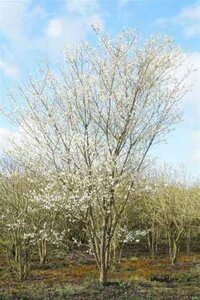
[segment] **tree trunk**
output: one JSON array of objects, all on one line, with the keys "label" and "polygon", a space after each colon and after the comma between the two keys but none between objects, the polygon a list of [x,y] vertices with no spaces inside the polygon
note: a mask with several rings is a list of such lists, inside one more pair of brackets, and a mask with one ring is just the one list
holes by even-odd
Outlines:
[{"label": "tree trunk", "polygon": [[102,285],[106,285],[107,283],[107,278],[108,262],[109,258],[108,247],[106,247],[106,231],[105,229],[107,224],[105,221],[104,229],[102,237],[100,252],[100,282]]},{"label": "tree trunk", "polygon": [[110,268],[111,266],[113,271],[116,267],[118,263],[119,265],[122,253],[122,243],[121,243],[117,240],[113,239],[111,246],[111,250],[109,251],[108,249],[109,257],[110,257],[109,262]]},{"label": "tree trunk", "polygon": [[105,261],[103,261],[101,262],[100,275],[100,283],[104,286],[108,285],[107,284],[107,270],[108,272],[107,267]]},{"label": "tree trunk", "polygon": [[29,245],[26,245],[26,246],[22,253],[22,250],[20,246],[17,252],[18,256],[16,262],[17,260],[17,268],[18,276],[21,281],[26,280],[30,271],[30,252]]},{"label": "tree trunk", "polygon": [[176,240],[174,240],[172,241],[172,245],[171,260],[171,264],[174,265],[176,263],[177,259],[177,251],[178,247],[177,249],[177,244]]},{"label": "tree trunk", "polygon": [[47,257],[47,243],[46,239],[41,239],[43,240],[39,241],[38,246],[39,250],[40,264],[42,265],[46,263]]},{"label": "tree trunk", "polygon": [[191,236],[189,231],[186,238],[186,244],[187,254],[190,255],[191,249]]},{"label": "tree trunk", "polygon": [[173,265],[176,263],[177,259],[178,248],[177,245],[177,240],[175,238],[173,233],[169,233],[168,235],[169,247],[169,254],[172,266]]},{"label": "tree trunk", "polygon": [[171,259],[172,251],[172,242],[170,233],[168,233],[168,240],[169,252],[169,256]]},{"label": "tree trunk", "polygon": [[147,235],[148,249],[149,247],[150,257],[153,259],[155,259],[156,245],[153,234],[150,230]]}]

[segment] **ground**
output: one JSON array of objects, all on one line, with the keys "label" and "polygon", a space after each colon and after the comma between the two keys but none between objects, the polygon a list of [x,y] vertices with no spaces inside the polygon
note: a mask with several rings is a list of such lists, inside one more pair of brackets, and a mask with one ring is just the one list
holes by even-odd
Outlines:
[{"label": "ground", "polygon": [[160,257],[154,260],[151,259],[146,256],[123,258],[122,263],[109,273],[109,285],[103,288],[98,282],[98,271],[93,261],[81,253],[77,253],[72,256],[59,255],[52,261],[49,260],[47,264],[42,267],[35,263],[34,264],[28,280],[21,282],[16,279],[15,275],[8,270],[5,259],[0,259],[0,299],[4,300],[25,299],[30,300],[34,299],[41,300],[55,300],[66,299],[93,300],[97,299],[122,300],[127,299],[132,300],[155,299],[159,300],[176,299],[185,300],[183,299],[200,300],[200,255],[195,254],[188,256],[184,255],[180,255],[176,266],[171,266],[167,257]]}]

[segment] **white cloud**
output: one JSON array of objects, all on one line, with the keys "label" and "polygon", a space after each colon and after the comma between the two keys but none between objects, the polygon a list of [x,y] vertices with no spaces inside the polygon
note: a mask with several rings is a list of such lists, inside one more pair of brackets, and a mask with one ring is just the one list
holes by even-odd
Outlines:
[{"label": "white cloud", "polygon": [[185,7],[181,9],[179,13],[173,17],[168,19],[166,18],[160,18],[156,20],[156,24],[162,28],[165,28],[166,26],[173,25],[177,25],[177,24],[182,27],[183,32],[186,38],[199,37],[200,35],[200,0],[199,0],[190,6]]},{"label": "white cloud", "polygon": [[87,15],[92,13],[90,12],[98,11],[99,9],[99,2],[96,0],[66,0],[66,8],[69,13],[73,13],[81,15]]},{"label": "white cloud", "polygon": [[53,19],[49,22],[46,33],[48,37],[57,38],[55,37],[60,37],[63,33],[63,23],[61,19]]},{"label": "white cloud", "polygon": [[124,7],[137,0],[118,0],[118,4],[120,8]]},{"label": "white cloud", "polygon": [[27,40],[27,37],[25,32],[26,28],[25,24],[27,19],[28,12],[28,8],[30,3],[30,0],[25,0],[27,1],[0,1],[0,33],[7,39],[17,43],[17,45],[20,44],[25,44]]},{"label": "white cloud", "polygon": [[40,48],[42,44],[44,48],[44,42],[45,40],[48,55],[50,55],[50,58],[59,58],[59,54],[61,50],[67,46],[68,44],[72,44],[78,42],[83,39],[84,39],[88,29],[82,20],[75,18],[70,17],[66,18],[65,17],[61,17],[59,18],[50,20],[47,25],[47,27],[45,31],[43,36],[41,38],[38,43],[38,48]]},{"label": "white cloud", "polygon": [[183,8],[177,16],[176,18],[180,20],[180,21],[186,19],[192,20],[192,21],[196,20],[199,21],[200,19],[200,1],[197,1],[197,2],[193,4],[193,5],[189,7]]},{"label": "white cloud", "polygon": [[39,6],[34,7],[30,10],[31,0],[17,1],[19,0],[14,0],[12,1],[0,1],[0,39],[1,43],[0,52],[0,69],[5,75],[10,77],[16,79],[19,74],[19,70],[16,64],[16,61],[18,66],[21,64],[24,65],[25,63],[26,54],[31,52],[35,46],[35,39],[30,34],[32,26],[39,20]]},{"label": "white cloud", "polygon": [[[0,34],[3,38],[0,53],[1,60],[0,63],[0,70],[4,72],[7,76],[15,77],[17,74],[17,68],[10,62],[17,61],[19,66],[26,64],[25,60],[34,55],[34,57],[43,56],[47,53],[49,59],[59,53],[61,49],[69,43],[73,43],[85,39],[86,35],[90,32],[90,24],[92,23],[103,30],[104,26],[104,21],[100,12],[99,0],[64,0],[56,3],[58,9],[57,13],[47,10],[47,7],[35,4],[33,0],[14,0],[10,1],[0,1]],[[12,54],[12,59],[8,58],[8,52]]]},{"label": "white cloud", "polygon": [[190,38],[191,37],[200,36],[200,1],[197,1],[196,3],[189,7],[183,8],[177,16],[175,16],[174,21],[180,24],[183,28],[184,33],[186,37]]},{"label": "white cloud", "polygon": [[186,97],[186,100],[191,102],[195,109],[195,111],[199,116],[199,120],[200,118],[200,52],[193,52],[188,54],[188,59],[190,63],[193,67],[195,69],[188,78],[189,83],[192,87],[191,92],[188,93]]},{"label": "white cloud", "polygon": [[[200,165],[200,129],[198,130],[196,130],[192,131],[192,136],[191,134],[192,142],[192,160],[194,163],[198,163]],[[200,171],[200,166],[199,168]]]},{"label": "white cloud", "polygon": [[189,59],[192,65],[194,66],[195,70],[188,79],[190,84],[192,85],[192,90],[186,95],[185,99],[185,103],[187,107],[187,117],[188,119],[186,121],[190,131],[190,135],[188,143],[189,143],[189,155],[190,161],[193,166],[193,169],[198,173],[200,173],[200,52],[194,52],[189,54]]},{"label": "white cloud", "polygon": [[64,9],[58,18],[51,18],[48,22],[45,30],[44,35],[41,39],[46,42],[47,46],[47,51],[52,55],[57,55],[60,50],[70,43],[75,43],[81,40],[85,39],[86,35],[91,31],[91,23],[101,30],[105,29],[104,28],[104,21],[100,13],[99,1],[95,0],[66,0],[65,3]]},{"label": "white cloud", "polygon": [[0,70],[2,70],[4,74],[8,77],[15,78],[18,76],[19,72],[18,68],[10,63],[9,63],[4,60],[0,58]]}]

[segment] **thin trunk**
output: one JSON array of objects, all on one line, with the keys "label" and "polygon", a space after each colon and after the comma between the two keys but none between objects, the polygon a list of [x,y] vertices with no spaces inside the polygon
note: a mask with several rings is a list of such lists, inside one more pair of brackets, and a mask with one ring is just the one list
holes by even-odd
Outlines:
[{"label": "thin trunk", "polygon": [[153,260],[155,258],[156,246],[155,240],[154,233],[151,232],[153,231],[149,231],[147,235],[147,239],[149,251],[150,252],[150,256]]},{"label": "thin trunk", "polygon": [[107,230],[108,218],[106,214],[104,221],[104,225],[103,225],[101,242],[100,255],[100,281],[102,285],[106,285],[107,283],[107,279],[108,261],[108,251],[109,245],[106,245],[106,238]]},{"label": "thin trunk", "polygon": [[177,243],[175,239],[173,239],[172,243],[172,247],[171,262],[173,266],[176,262],[177,260],[177,251],[178,247],[177,249]]},{"label": "thin trunk", "polygon": [[169,251],[169,255],[171,259],[172,251],[172,244],[171,235],[169,231],[168,236],[168,241]]},{"label": "thin trunk", "polygon": [[177,242],[176,238],[175,238],[173,233],[169,232],[168,234],[169,250],[169,254],[172,266],[173,265],[176,263],[177,259],[177,255],[178,251]]},{"label": "thin trunk", "polygon": [[110,257],[112,254],[111,263],[113,269],[114,269],[116,265],[117,261],[117,245],[115,244],[117,244],[114,238],[112,245],[112,253],[110,253]]},{"label": "thin trunk", "polygon": [[186,244],[187,254],[190,255],[191,251],[191,236],[190,231],[189,231],[186,238]]},{"label": "thin trunk", "polygon": [[41,239],[43,240],[39,241],[38,246],[39,250],[40,264],[42,265],[46,263],[47,257],[47,243],[46,239]]},{"label": "thin trunk", "polygon": [[107,269],[105,260],[103,260],[101,261],[100,276],[100,283],[105,286],[106,284],[107,286],[107,271],[108,271]]}]

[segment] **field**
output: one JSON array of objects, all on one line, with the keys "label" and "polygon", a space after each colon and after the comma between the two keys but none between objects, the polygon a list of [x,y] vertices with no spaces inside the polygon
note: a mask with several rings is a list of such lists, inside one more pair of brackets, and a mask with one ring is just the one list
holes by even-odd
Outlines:
[{"label": "field", "polygon": [[55,250],[52,254],[52,256],[44,266],[40,266],[36,260],[34,263],[29,278],[23,282],[18,281],[15,276],[9,269],[3,257],[0,262],[0,299],[31,299],[51,300],[62,299],[77,299],[81,300],[94,299],[109,299],[113,300],[118,299],[133,299],[137,300],[148,299],[167,299],[183,299],[200,300],[200,254],[192,254],[188,256],[180,254],[177,262],[173,267],[165,256],[160,256],[153,260],[145,256],[134,256],[124,257],[119,265],[109,273],[109,283],[105,288],[98,283],[98,271],[92,258],[82,252],[78,251],[68,256],[63,252]]}]

